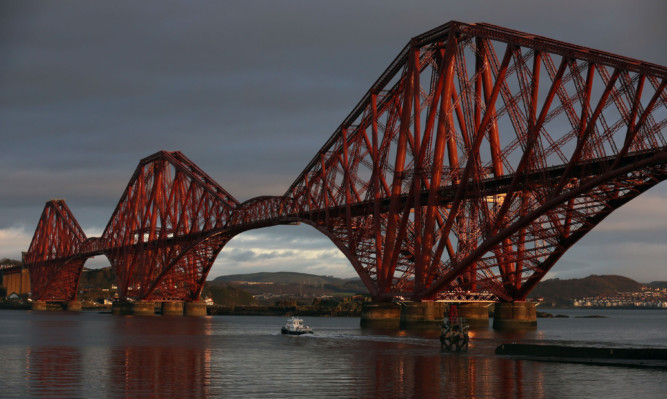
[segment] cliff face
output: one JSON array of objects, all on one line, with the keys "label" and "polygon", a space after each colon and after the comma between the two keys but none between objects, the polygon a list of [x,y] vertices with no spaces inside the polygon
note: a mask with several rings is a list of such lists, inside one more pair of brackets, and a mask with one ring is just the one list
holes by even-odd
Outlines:
[{"label": "cliff face", "polygon": [[579,279],[568,279],[566,280],[554,279],[547,280],[540,282],[530,294],[529,298],[543,297],[545,304],[559,306],[570,306],[573,299],[577,298],[601,296],[611,296],[618,292],[632,292],[639,291],[643,285],[629,278],[616,275],[592,275],[585,278]]}]

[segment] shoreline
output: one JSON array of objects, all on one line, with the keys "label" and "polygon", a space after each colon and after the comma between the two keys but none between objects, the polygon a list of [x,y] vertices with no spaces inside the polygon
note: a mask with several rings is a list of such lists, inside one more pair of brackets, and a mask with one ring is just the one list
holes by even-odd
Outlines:
[{"label": "shoreline", "polygon": [[[330,317],[361,317],[361,308],[340,308],[328,306],[305,305],[207,305],[207,315],[287,316]],[[537,318],[557,318],[580,317],[585,316],[569,316],[560,314],[550,313],[555,310],[631,310],[636,311],[667,310],[667,308],[650,307],[554,307],[538,306],[537,313]],[[0,310],[31,310],[31,303],[23,303],[7,301],[0,301]],[[82,311],[94,311],[111,312],[112,305],[92,304],[83,302]],[[49,311],[58,311],[63,307],[54,303],[49,305]]]},{"label": "shoreline", "polygon": [[[249,316],[295,316],[318,317],[361,317],[361,309],[339,309],[323,306],[285,306],[275,305],[271,306],[255,305],[238,305],[234,306],[216,305],[208,305],[206,314],[211,316],[222,315]],[[0,310],[32,310],[31,303],[22,303],[0,302]],[[82,311],[94,311],[107,313],[111,313],[112,309],[112,305],[104,305],[94,306],[83,304]],[[62,305],[54,303],[48,305],[47,311],[65,311]],[[161,314],[161,312],[156,312],[156,314]]]},{"label": "shoreline", "polygon": [[571,306],[546,306],[541,304],[537,304],[537,309],[552,310],[667,310],[667,308],[661,307],[644,307],[634,306],[636,307],[628,306],[611,307],[599,306],[584,307],[578,306],[577,307]]},{"label": "shoreline", "polygon": [[496,348],[495,354],[516,359],[568,363],[612,366],[667,369],[667,348],[639,348],[617,347],[573,346],[568,345],[522,344],[512,343],[508,344],[502,344]]}]

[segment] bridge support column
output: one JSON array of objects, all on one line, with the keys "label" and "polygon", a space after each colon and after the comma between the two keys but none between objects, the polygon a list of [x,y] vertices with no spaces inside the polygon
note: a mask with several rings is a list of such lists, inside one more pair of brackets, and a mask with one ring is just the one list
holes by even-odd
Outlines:
[{"label": "bridge support column", "polygon": [[177,302],[162,302],[162,316],[184,316],[184,303],[179,301]]},{"label": "bridge support column", "polygon": [[114,301],[112,304],[112,314],[115,315],[128,315],[132,314],[132,305],[130,302],[126,301]]},{"label": "bridge support column", "polygon": [[537,317],[535,304],[530,302],[499,302],[495,304],[493,326],[494,330],[512,330],[533,329],[537,329]]},{"label": "bridge support column", "polygon": [[443,302],[405,302],[401,304],[400,327],[402,329],[440,329],[442,325],[445,310],[448,306]]},{"label": "bridge support column", "polygon": [[489,309],[490,303],[480,302],[466,302],[457,304],[457,312],[459,317],[463,317],[471,328],[488,328],[489,324]]},{"label": "bridge support column", "polygon": [[33,303],[32,301],[31,309],[35,311],[46,311],[47,309],[47,305],[46,301],[34,301]]},{"label": "bridge support column", "polygon": [[377,328],[398,329],[400,326],[401,312],[401,308],[398,303],[390,302],[364,302],[362,305],[361,317],[360,324],[362,328]]},{"label": "bridge support column", "polygon": [[150,316],[155,315],[155,303],[148,301],[140,301],[138,302],[132,303],[131,310],[131,315],[142,316]]},{"label": "bridge support column", "polygon": [[82,310],[82,305],[81,301],[68,301],[65,306],[65,310],[68,311],[75,311],[77,312]]},{"label": "bridge support column", "polygon": [[184,311],[184,316],[206,316],[207,312],[206,303],[199,301],[195,302],[185,302]]}]

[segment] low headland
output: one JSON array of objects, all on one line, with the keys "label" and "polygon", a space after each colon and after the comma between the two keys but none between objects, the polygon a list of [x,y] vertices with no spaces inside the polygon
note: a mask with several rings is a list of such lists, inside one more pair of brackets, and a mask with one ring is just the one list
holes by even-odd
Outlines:
[{"label": "low headland", "polygon": [[[359,278],[340,278],[292,272],[266,272],[221,276],[207,282],[202,292],[201,299],[206,301],[210,315],[262,315],[341,316],[358,317],[361,312],[361,304],[371,299],[366,288]],[[667,309],[667,282],[639,283],[626,277],[612,275],[602,276],[593,275],[580,279],[551,279],[540,282],[531,293],[528,299],[539,303],[537,316],[541,318],[565,317],[550,309],[576,308],[599,309],[603,308],[644,309]],[[111,304],[117,295],[117,288],[111,267],[96,269],[85,269],[81,275],[79,300],[85,310],[109,311]],[[0,309],[30,309],[26,293],[15,294],[2,287],[0,293]]]}]

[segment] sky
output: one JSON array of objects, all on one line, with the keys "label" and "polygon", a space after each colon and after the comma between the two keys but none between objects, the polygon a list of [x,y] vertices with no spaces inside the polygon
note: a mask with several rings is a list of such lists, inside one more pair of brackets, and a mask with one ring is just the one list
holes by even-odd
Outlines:
[{"label": "sky", "polygon": [[[160,150],[181,151],[241,202],[259,195],[282,195],[410,38],[452,20],[467,22],[485,22],[667,66],[666,26],[667,4],[664,0],[634,2],[609,0],[509,1],[233,1],[67,1],[0,1],[0,249],[0,256],[16,259],[27,249],[44,206],[52,198],[64,198],[88,236],[100,236],[139,160]],[[644,282],[667,279],[667,186],[663,183],[616,211],[577,244],[554,267],[547,277],[576,278],[596,274],[619,274]],[[235,237],[219,255],[208,277],[262,271],[294,271],[343,277],[357,276],[347,260],[327,238],[307,225],[275,227],[247,232]],[[109,264],[102,256],[86,262],[86,267]]]}]

